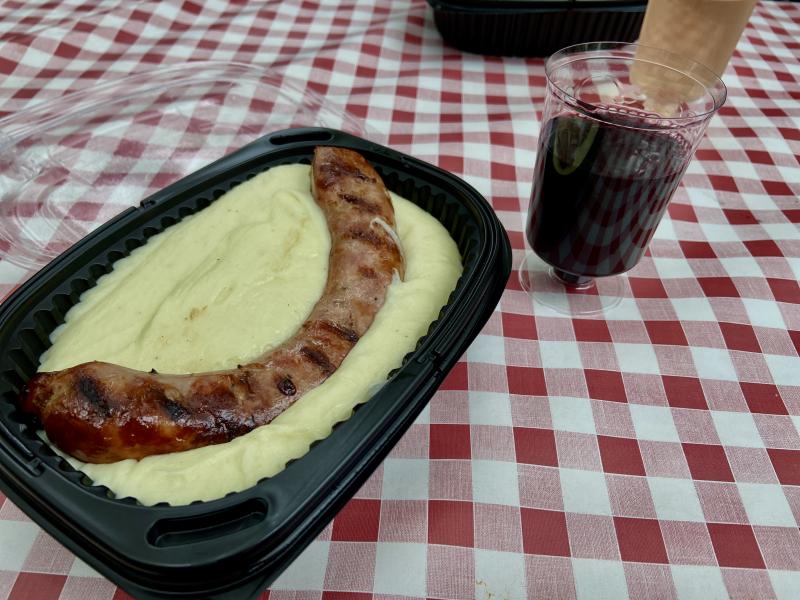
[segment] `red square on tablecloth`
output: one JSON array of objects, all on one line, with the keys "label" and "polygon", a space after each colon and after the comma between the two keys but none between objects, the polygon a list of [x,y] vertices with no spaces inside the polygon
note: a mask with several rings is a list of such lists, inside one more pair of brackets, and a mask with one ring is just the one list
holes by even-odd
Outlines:
[{"label": "red square on tablecloth", "polygon": [[429,458],[434,459],[471,459],[470,429],[469,425],[461,424],[430,424]]},{"label": "red square on tablecloth", "polygon": [[468,390],[468,370],[466,362],[458,362],[445,378],[440,387],[440,390],[460,390],[464,391]]},{"label": "red square on tablecloth", "polygon": [[745,152],[747,155],[751,162],[759,164],[773,165],[775,164],[769,152],[758,150],[746,149]]},{"label": "red square on tablecloth", "polygon": [[351,499],[344,507],[335,518],[331,537],[332,541],[365,541],[369,542],[378,541],[381,501],[373,499]]},{"label": "red square on tablecloth", "polygon": [[693,207],[688,204],[683,204],[675,202],[671,202],[668,206],[668,213],[671,219],[678,221],[681,221],[697,223],[698,219]]},{"label": "red square on tablecloth", "polygon": [[780,302],[795,303],[800,305],[800,285],[795,281],[786,279],[766,278],[775,299]]},{"label": "red square on tablecloth", "polygon": [[[733,177],[725,175],[709,175],[708,177],[714,189],[718,191],[740,192]],[[731,132],[741,129],[752,131],[752,137],[755,137],[755,133],[749,128],[730,128]]]},{"label": "red square on tablecloth", "polygon": [[723,212],[730,224],[734,225],[757,224],[758,221],[750,210],[746,209],[723,209]]},{"label": "red square on tablecloth", "polygon": [[621,557],[623,561],[654,563],[669,563],[662,535],[657,520],[625,517],[614,517],[614,521]]},{"label": "red square on tablecloth", "polygon": [[712,445],[688,443],[683,443],[682,446],[692,478],[698,480],[707,480],[733,482],[734,478],[726,456],[723,447],[719,445]]},{"label": "red square on tablecloth", "polygon": [[708,407],[702,387],[698,379],[691,377],[664,375],[662,377],[668,403],[671,407],[678,408],[709,409]]},{"label": "red square on tablecloth", "polygon": [[742,524],[714,523],[708,523],[707,525],[716,556],[721,567],[766,568],[751,526]]},{"label": "red square on tablecloth", "polygon": [[800,354],[800,330],[788,330],[789,336],[796,351]]},{"label": "red square on tablecloth", "polygon": [[800,450],[784,449],[774,449],[768,448],[767,452],[771,461],[779,481],[783,485],[793,485],[800,486]]},{"label": "red square on tablecloth", "polygon": [[721,322],[719,325],[727,347],[732,350],[737,350],[753,352],[761,352],[761,349],[752,326],[741,324]]},{"label": "red square on tablecloth", "polygon": [[521,508],[521,515],[524,553],[529,554],[564,556],[570,556],[570,549],[565,516],[563,512],[526,508]]},{"label": "red square on tablecloth", "polygon": [[660,279],[650,278],[629,277],[628,280],[635,298],[668,298],[668,295]]},{"label": "red square on tablecloth", "polygon": [[572,324],[575,331],[576,340],[580,342],[613,342],[608,326],[606,322],[602,320],[588,319],[572,319]]},{"label": "red square on tablecloth", "polygon": [[473,507],[472,502],[445,500],[430,500],[428,506],[428,543],[467,547],[474,547],[474,530]]},{"label": "red square on tablecloth", "polygon": [[42,573],[36,573],[20,572],[8,596],[8,600],[28,600],[32,599],[41,600],[58,600],[67,578],[65,575],[54,575]]},{"label": "red square on tablecloth", "polygon": [[749,240],[743,242],[745,246],[753,257],[782,257],[783,255],[779,246],[772,240]]},{"label": "red square on tablecloth", "polygon": [[645,476],[645,471],[641,455],[637,441],[635,439],[611,437],[599,435],[597,439],[604,471],[610,473],[614,473]]},{"label": "red square on tablecloth", "polygon": [[622,375],[615,371],[587,369],[584,371],[590,398],[620,402],[627,402],[627,398]]},{"label": "red square on tablecloth", "polygon": [[778,388],[772,384],[765,384],[744,382],[740,382],[740,386],[748,406],[752,413],[759,413],[779,415],[788,415],[788,412],[780,396]]},{"label": "red square on tablecloth", "polygon": [[502,315],[502,320],[503,334],[509,338],[516,338],[533,340],[537,339],[537,331],[534,317],[527,315],[520,315],[512,313],[504,313]]},{"label": "red square on tablecloth", "polygon": [[558,462],[556,448],[554,432],[547,429],[514,427],[514,437],[516,456],[517,462],[523,464],[536,464],[550,466],[558,466]]},{"label": "red square on tablecloth", "polygon": [[739,293],[731,278],[727,277],[699,277],[697,280],[703,291],[707,297],[739,297]]},{"label": "red square on tablecloth", "polygon": [[712,247],[708,242],[700,241],[679,241],[679,244],[684,255],[688,259],[703,259],[716,258],[716,255]]},{"label": "red square on tablecloth", "polygon": [[509,393],[521,395],[546,396],[547,392],[543,368],[506,366]]},{"label": "red square on tablecloth", "polygon": [[796,197],[795,193],[792,188],[783,181],[778,181],[762,180],[761,182],[766,192],[771,196],[792,196]]},{"label": "red square on tablecloth", "polygon": [[688,342],[680,322],[676,321],[645,321],[644,323],[651,341],[653,344],[676,345],[687,346]]}]

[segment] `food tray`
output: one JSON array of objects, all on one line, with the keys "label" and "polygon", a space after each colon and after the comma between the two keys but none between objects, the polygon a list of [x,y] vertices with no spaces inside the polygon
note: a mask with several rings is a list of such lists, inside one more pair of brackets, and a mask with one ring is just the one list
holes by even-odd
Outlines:
[{"label": "food tray", "polygon": [[[510,243],[488,202],[459,178],[416,159],[355,136],[325,128],[297,128],[270,134],[152,195],[87,236],[45,267],[0,306],[0,485],[7,496],[56,539],[105,576],[138,598],[248,598],[269,584],[308,545],[371,474],[417,416],[494,310],[510,273]],[[428,333],[381,388],[347,420],[337,425],[329,437],[314,444],[307,454],[251,488],[217,500],[181,506],[143,506],[130,498],[118,498],[74,469],[38,438],[32,426],[15,408],[15,402],[49,343],[49,336],[81,294],[112,268],[113,263],[144,243],[146,239],[213,202],[232,187],[274,165],[310,162],[314,147],[321,144],[348,147],[360,152],[377,170],[389,188],[427,210],[444,225],[458,245],[465,268],[453,294]]]},{"label": "food tray", "polygon": [[490,55],[521,56],[547,56],[561,48],[580,43],[602,40],[610,40],[631,42],[637,39],[642,23],[647,2],[643,0],[634,1],[606,0],[427,0],[433,9],[435,23],[445,42],[461,50]]}]

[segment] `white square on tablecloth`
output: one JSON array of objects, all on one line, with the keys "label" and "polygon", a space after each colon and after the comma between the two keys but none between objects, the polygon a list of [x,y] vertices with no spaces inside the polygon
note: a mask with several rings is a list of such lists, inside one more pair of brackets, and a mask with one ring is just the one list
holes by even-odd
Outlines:
[{"label": "white square on tablecloth", "polygon": [[501,598],[518,599],[527,598],[524,556],[522,554],[497,551],[476,548],[474,552],[475,568],[475,592],[474,599],[479,600],[489,600]]},{"label": "white square on tablecloth", "polygon": [[102,575],[78,557],[77,556],[70,567],[69,576],[72,577],[89,577],[102,578]]},{"label": "white square on tablecloth", "polygon": [[739,161],[726,161],[725,164],[726,169],[728,169],[733,173],[735,173],[737,178],[759,180],[761,179],[754,166],[751,162]]},{"label": "white square on tablecloth", "polygon": [[752,325],[776,328],[785,328],[783,317],[779,307],[774,301],[770,300],[743,298],[742,302]]},{"label": "white square on tablecloth", "polygon": [[720,380],[738,381],[738,377],[727,350],[712,348],[690,347],[695,367],[700,378]]},{"label": "white square on tablecloth", "polygon": [[669,442],[680,442],[680,438],[674,423],[672,413],[669,407],[634,404],[628,404],[637,438],[647,440]]},{"label": "white square on tablecloth", "polygon": [[794,571],[785,571],[769,570],[768,572],[772,585],[774,591],[778,600],[797,600],[800,596],[800,572]]},{"label": "white square on tablecloth", "polygon": [[513,426],[509,396],[506,394],[491,392],[469,391],[469,418],[471,424],[480,425]]},{"label": "white square on tablecloth", "polygon": [[660,370],[657,357],[651,345],[647,344],[615,343],[614,347],[618,360],[621,371],[632,373],[660,374]]},{"label": "white square on tablecloth", "polygon": [[577,599],[582,600],[623,600],[628,598],[627,584],[622,562],[616,561],[592,559],[573,558],[572,563]]},{"label": "white square on tablecloth", "polygon": [[742,483],[738,483],[738,491],[751,525],[757,525],[787,527],[797,527],[798,524],[795,519],[781,486],[776,484]]},{"label": "white square on tablecloth", "polygon": [[420,543],[379,542],[377,546],[373,588],[375,593],[382,594],[404,596],[425,597],[426,591],[427,545]]},{"label": "white square on tablecloth", "polygon": [[[792,166],[777,165],[776,167],[782,179],[787,182],[800,182],[800,168]],[[797,119],[798,123],[797,127],[800,128],[800,119]]]},{"label": "white square on tablecloth", "polygon": [[793,223],[765,223],[760,224],[767,233],[769,239],[778,240],[795,240],[800,239],[800,227]]},{"label": "white square on tablecloth", "polygon": [[387,458],[383,463],[383,479],[381,489],[381,497],[388,500],[424,500],[428,498],[429,468],[429,461],[418,459]]},{"label": "white square on tablecloth", "polygon": [[[738,230],[733,227],[729,224],[721,224],[701,223],[700,227],[705,235],[708,242],[716,243],[723,242],[737,242],[741,239]],[[747,224],[739,227],[748,228]]]},{"label": "white square on tablecloth", "polygon": [[612,513],[605,476],[602,472],[598,472],[561,468],[559,471],[565,512],[600,515],[611,515]]},{"label": "white square on tablecloth", "polygon": [[605,320],[615,320],[640,321],[642,318],[635,299],[630,297],[624,297],[617,306],[608,311],[608,315],[604,314]]},{"label": "white square on tablecloth", "polygon": [[330,541],[313,541],[289,566],[273,583],[271,587],[278,590],[322,590],[327,565],[330,546]]},{"label": "white square on tablecloth", "polygon": [[788,258],[786,259],[796,278],[800,279],[800,258]]},{"label": "white square on tablecloth", "polygon": [[539,347],[543,368],[565,368],[581,369],[583,365],[578,347],[576,343],[571,341],[539,341]]},{"label": "white square on tablecloth", "polygon": [[473,496],[474,501],[489,504],[498,504],[514,506],[520,506],[518,475],[516,463],[512,462],[485,460],[471,460]]},{"label": "white square on tablecloth", "polygon": [[647,479],[658,519],[665,520],[705,522],[705,517],[692,480],[660,477],[648,477]]},{"label": "white square on tablecloth", "polygon": [[690,264],[685,258],[664,258],[654,257],[653,261],[659,276],[663,279],[678,278],[694,278],[695,276]]},{"label": "white square on tablecloth", "polygon": [[723,581],[720,569],[715,566],[671,565],[672,576],[679,600],[728,600],[729,595]]},{"label": "white square on tablecloth", "polygon": [[676,314],[677,318],[682,321],[709,321],[713,322],[717,321],[716,317],[712,309],[710,304],[706,298],[672,298],[671,302]]},{"label": "white square on tablecloth", "polygon": [[468,361],[472,363],[485,363],[501,365],[505,365],[505,345],[503,337],[498,336],[479,334],[469,347],[466,354]]},{"label": "white square on tablecloth", "polygon": [[662,219],[658,225],[653,235],[653,239],[662,240],[677,240],[678,237],[675,231],[673,223],[671,219]]},{"label": "white square on tablecloth", "polygon": [[764,356],[775,384],[779,385],[796,386],[800,381],[800,358],[796,357],[779,355],[765,354]]},{"label": "white square on tablecloth", "polygon": [[763,277],[764,273],[755,258],[751,256],[720,258],[720,262],[730,277]]},{"label": "white square on tablecloth", "polygon": [[[719,208],[719,201],[713,191],[700,188],[688,187],[684,189],[693,207],[704,207]],[[715,139],[712,143],[716,141]]]},{"label": "white square on tablecloth", "polygon": [[568,431],[580,433],[596,434],[596,428],[590,400],[586,398],[580,398],[552,396],[548,398],[553,426],[554,430]]},{"label": "white square on tablecloth", "polygon": [[[0,521],[0,570],[13,571],[20,571],[35,541],[40,530],[34,523],[27,521]],[[14,541],[9,544],[9,540]]]},{"label": "white square on tablecloth", "polygon": [[721,442],[724,446],[730,446],[756,448],[763,448],[765,445],[756,426],[755,421],[751,413],[745,412],[710,411],[716,429]]}]

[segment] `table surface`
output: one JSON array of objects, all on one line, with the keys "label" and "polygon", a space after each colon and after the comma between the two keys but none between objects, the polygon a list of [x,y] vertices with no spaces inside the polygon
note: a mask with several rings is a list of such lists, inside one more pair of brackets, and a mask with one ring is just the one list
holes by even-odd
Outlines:
[{"label": "table surface", "polygon": [[[572,319],[533,306],[513,275],[495,313],[417,421],[345,509],[263,596],[271,598],[704,598],[800,598],[800,582],[800,204],[800,4],[767,2],[759,4],[724,77],[729,89],[728,103],[715,117],[645,257],[627,276],[626,299],[606,317]],[[391,145],[460,175],[489,199],[510,236],[516,266],[526,254],[523,232],[544,90],[542,59],[491,58],[461,53],[443,45],[425,1],[274,2],[70,0],[63,2],[0,0],[0,118],[52,98],[159,65],[199,59],[244,62],[291,76],[358,117]],[[0,598],[97,600],[128,597],[53,540],[0,493]],[[32,273],[0,260],[0,298],[5,296]]]}]

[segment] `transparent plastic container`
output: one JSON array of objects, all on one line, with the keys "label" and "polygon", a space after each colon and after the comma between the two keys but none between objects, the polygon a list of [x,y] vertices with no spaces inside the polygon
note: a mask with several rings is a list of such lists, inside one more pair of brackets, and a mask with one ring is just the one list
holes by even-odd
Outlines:
[{"label": "transparent plastic container", "polygon": [[0,120],[0,257],[28,270],[38,270],[101,224],[159,190],[236,149],[268,133],[292,127],[328,127],[380,142],[363,122],[287,77],[255,66],[222,62],[190,62],[159,67],[44,102]]}]

